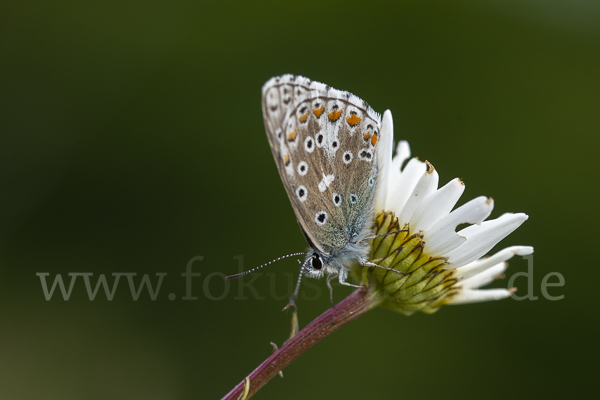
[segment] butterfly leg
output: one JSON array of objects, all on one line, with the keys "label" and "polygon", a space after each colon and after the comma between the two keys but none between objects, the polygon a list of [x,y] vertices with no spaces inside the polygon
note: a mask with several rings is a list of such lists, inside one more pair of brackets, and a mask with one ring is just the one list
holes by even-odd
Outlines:
[{"label": "butterfly leg", "polygon": [[[299,327],[297,307],[295,303],[298,296],[299,292],[300,285],[304,270],[304,264],[298,260],[297,260],[300,265],[300,271],[296,287],[294,291],[293,295],[290,299],[288,304],[283,308],[283,312],[289,308],[293,308],[292,314],[291,327],[291,331],[290,336],[288,340],[294,337],[299,331]],[[280,373],[280,376],[283,377],[283,373]]]},{"label": "butterfly leg", "polygon": [[334,306],[333,297],[333,289],[331,285],[331,281],[334,277],[335,279],[335,275],[329,275],[326,279],[327,286],[329,290],[330,298],[330,302],[332,307]]},{"label": "butterfly leg", "polygon": [[348,276],[348,272],[346,269],[342,268],[338,275],[339,279],[339,283],[342,285],[351,287],[358,288],[363,287],[359,285],[356,285],[346,282],[346,280]]},{"label": "butterfly leg", "polygon": [[379,268],[382,269],[386,270],[399,274],[406,275],[406,273],[390,268],[384,267],[374,263],[368,261],[364,259],[362,259],[358,261],[362,266]]},{"label": "butterfly leg", "polygon": [[290,299],[288,304],[284,307],[284,311],[290,307],[292,307],[296,308],[295,302],[298,296],[301,282],[303,275],[304,271],[304,267],[303,263],[298,260],[297,260],[301,267],[300,268],[300,272],[298,278],[296,287],[292,296]]}]

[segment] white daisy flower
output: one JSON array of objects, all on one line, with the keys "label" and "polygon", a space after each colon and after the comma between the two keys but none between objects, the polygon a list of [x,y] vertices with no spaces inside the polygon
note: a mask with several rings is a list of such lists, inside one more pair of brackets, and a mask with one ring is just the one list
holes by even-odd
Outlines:
[{"label": "white daisy flower", "polygon": [[[506,261],[514,255],[527,255],[533,253],[533,248],[528,246],[516,246],[507,248],[488,258],[481,258],[501,240],[523,223],[529,217],[522,213],[507,213],[494,220],[486,220],[493,208],[493,199],[485,197],[478,197],[453,210],[464,190],[464,183],[457,178],[438,189],[439,175],[430,163],[411,158],[409,146],[405,140],[398,143],[395,155],[392,159],[393,121],[389,110],[384,113],[381,128],[382,138],[386,138],[378,152],[380,170],[378,178],[375,208],[378,235],[386,235],[373,240],[372,261],[382,266],[399,270],[398,274],[381,269],[366,268],[360,273],[358,269],[353,270],[355,278],[373,281],[383,290],[385,299],[384,306],[406,314],[416,311],[435,312],[442,304],[458,304],[507,298],[514,289],[479,289],[503,273],[507,266]],[[465,224],[469,225],[457,232],[455,228]]]}]

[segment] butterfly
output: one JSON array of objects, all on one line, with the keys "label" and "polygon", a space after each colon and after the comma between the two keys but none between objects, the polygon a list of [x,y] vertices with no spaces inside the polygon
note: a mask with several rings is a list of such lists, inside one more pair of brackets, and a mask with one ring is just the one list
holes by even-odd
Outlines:
[{"label": "butterfly", "polygon": [[380,166],[379,150],[383,135],[392,133],[390,128],[382,132],[381,117],[364,101],[352,94],[306,78],[287,74],[273,78],[266,82],[262,89],[262,111],[267,136],[278,170],[301,230],[309,246],[307,253],[293,253],[256,268],[227,278],[237,278],[280,259],[304,254],[297,286],[291,304],[297,296],[302,276],[313,278],[327,277],[327,284],[331,291],[330,280],[337,277],[341,285],[360,287],[347,282],[350,267],[357,262],[364,266],[375,267],[392,270],[367,261],[370,248],[368,240],[373,238],[372,229],[377,178]]}]

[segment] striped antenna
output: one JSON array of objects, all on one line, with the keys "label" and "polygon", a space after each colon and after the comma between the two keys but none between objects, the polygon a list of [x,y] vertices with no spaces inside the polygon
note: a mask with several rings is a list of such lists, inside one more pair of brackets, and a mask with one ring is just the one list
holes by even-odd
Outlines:
[{"label": "striped antenna", "polygon": [[283,259],[296,256],[302,255],[306,255],[306,253],[293,253],[275,259],[269,262],[254,268],[237,274],[226,276],[226,280],[227,278],[229,280],[238,278],[251,273],[266,266],[276,262]]},{"label": "striped antenna", "polygon": [[306,262],[302,264],[298,259],[298,263],[300,264],[300,271],[295,290],[293,295],[291,299],[290,300],[290,304],[295,304],[295,302],[298,296],[301,282],[302,278],[304,274],[304,270]]},{"label": "striped antenna", "polygon": [[365,238],[359,240],[355,243],[359,243],[366,240],[370,240],[373,239],[390,235],[398,233],[406,232],[410,232],[409,231],[405,229],[406,230],[399,230],[393,231],[378,235],[369,236]]},{"label": "striped antenna", "polygon": [[303,263],[298,260],[297,260],[300,266],[300,272],[298,278],[296,287],[293,294],[288,303],[283,309],[283,311],[284,311],[290,307],[296,307],[295,302],[298,296],[301,282],[302,278],[304,274],[304,270],[306,265],[310,259],[310,258]]}]

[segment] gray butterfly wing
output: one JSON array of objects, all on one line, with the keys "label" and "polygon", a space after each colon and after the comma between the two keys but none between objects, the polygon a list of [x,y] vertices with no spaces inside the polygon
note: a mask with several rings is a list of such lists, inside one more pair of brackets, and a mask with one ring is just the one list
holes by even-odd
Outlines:
[{"label": "gray butterfly wing", "polygon": [[299,76],[285,75],[270,79],[263,87],[262,98],[263,115],[268,138],[281,178],[297,218],[305,233],[319,251],[325,254],[334,254],[347,246],[350,241],[361,233],[370,217],[378,168],[376,153],[380,127],[380,117],[363,101],[350,93],[340,91]]}]

